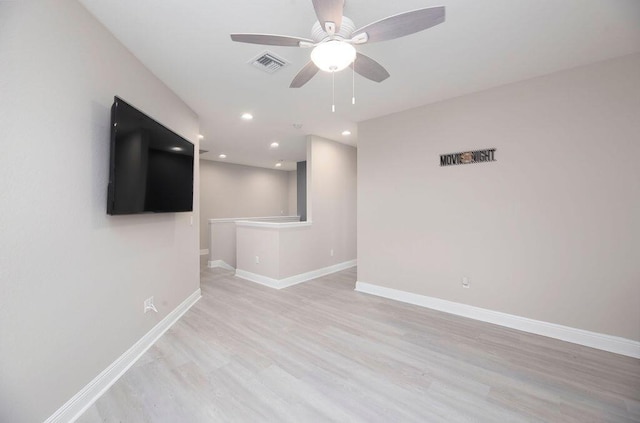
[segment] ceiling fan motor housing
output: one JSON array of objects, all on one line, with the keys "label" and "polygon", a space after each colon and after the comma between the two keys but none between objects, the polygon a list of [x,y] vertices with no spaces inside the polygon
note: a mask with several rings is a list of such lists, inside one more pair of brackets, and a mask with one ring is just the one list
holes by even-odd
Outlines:
[{"label": "ceiling fan motor housing", "polygon": [[[347,17],[343,16],[341,25],[339,31],[334,35],[334,39],[350,39],[352,34],[356,29],[354,24],[352,20]],[[311,30],[312,38],[316,43],[329,39],[330,35],[325,31],[318,21],[316,21]]]}]

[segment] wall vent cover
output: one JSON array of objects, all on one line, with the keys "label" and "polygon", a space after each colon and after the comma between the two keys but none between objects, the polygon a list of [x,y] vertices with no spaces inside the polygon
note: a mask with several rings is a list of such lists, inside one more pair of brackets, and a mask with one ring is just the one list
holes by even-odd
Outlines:
[{"label": "wall vent cover", "polygon": [[265,51],[255,58],[248,62],[255,67],[264,71],[271,74],[288,65],[289,63],[284,59],[277,56],[273,53],[268,51]]}]

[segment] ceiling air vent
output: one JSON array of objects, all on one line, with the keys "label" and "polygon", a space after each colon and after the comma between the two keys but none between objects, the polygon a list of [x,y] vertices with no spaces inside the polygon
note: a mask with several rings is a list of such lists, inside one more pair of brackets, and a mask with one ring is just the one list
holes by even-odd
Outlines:
[{"label": "ceiling air vent", "polygon": [[288,65],[289,63],[285,60],[277,56],[273,53],[266,51],[255,58],[248,63],[268,73],[274,73],[283,67]]}]

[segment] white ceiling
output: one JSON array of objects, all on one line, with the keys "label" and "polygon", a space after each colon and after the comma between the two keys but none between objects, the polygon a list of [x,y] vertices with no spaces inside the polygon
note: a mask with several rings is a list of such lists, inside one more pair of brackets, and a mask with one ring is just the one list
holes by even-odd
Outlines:
[{"label": "white ceiling", "polygon": [[[348,70],[336,74],[336,113],[331,112],[331,75],[321,72],[301,89],[288,89],[292,79],[309,59],[310,49],[264,46],[231,42],[231,32],[270,33],[310,38],[311,27],[316,20],[311,0],[80,0],[122,43],[175,92],[201,117],[202,149],[209,150],[202,158],[218,160],[218,154],[226,153],[228,162],[272,168],[277,160],[284,160],[283,170],[295,170],[295,161],[305,159],[305,135],[312,134],[355,145],[358,122],[425,104],[565,69],[640,51],[640,0],[446,0],[435,2],[424,0],[346,0],[344,14],[354,21],[357,28],[390,15],[424,7],[446,5],[446,22],[431,29],[399,39],[357,47],[385,67],[392,76],[379,84],[355,75],[357,105],[351,105],[352,73]],[[246,64],[267,49],[291,63],[273,75]],[[239,116],[248,111],[255,115],[254,121],[244,122]],[[272,141],[278,141],[281,147],[276,150],[268,149]],[[346,128],[353,133],[348,139],[340,134]],[[294,128],[293,124],[303,124],[301,129]]]}]

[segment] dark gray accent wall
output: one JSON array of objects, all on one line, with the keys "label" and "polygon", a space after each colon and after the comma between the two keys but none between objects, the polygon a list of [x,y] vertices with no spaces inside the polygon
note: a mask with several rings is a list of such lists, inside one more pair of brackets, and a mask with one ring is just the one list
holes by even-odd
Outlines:
[{"label": "dark gray accent wall", "polygon": [[297,162],[297,213],[300,217],[300,221],[307,221],[307,186],[306,181],[307,177],[306,166],[306,161]]}]

